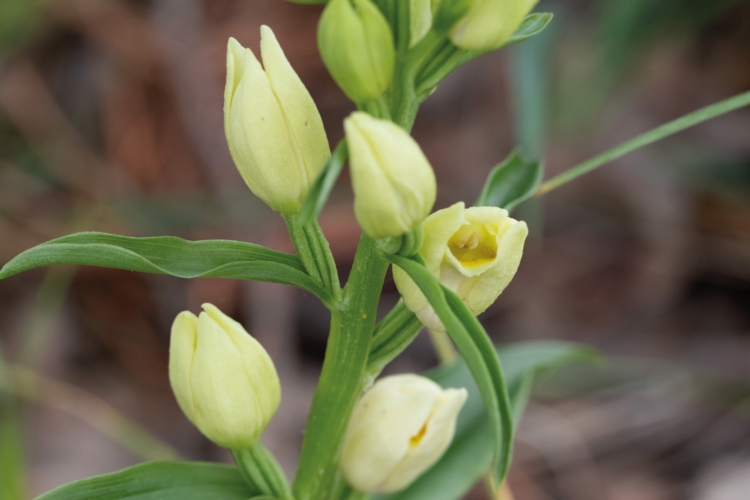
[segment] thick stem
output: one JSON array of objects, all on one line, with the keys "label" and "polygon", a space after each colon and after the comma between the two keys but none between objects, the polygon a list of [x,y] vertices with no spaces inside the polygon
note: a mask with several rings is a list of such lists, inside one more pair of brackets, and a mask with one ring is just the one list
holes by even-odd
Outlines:
[{"label": "thick stem", "polygon": [[366,366],[381,290],[388,264],[379,254],[373,240],[363,234],[355,258],[354,265],[340,305],[332,310],[331,329],[322,371],[309,414],[298,470],[293,489],[297,500],[320,500],[329,498],[336,474],[343,440],[350,415],[362,389],[363,374]]},{"label": "thick stem", "polygon": [[233,450],[233,455],[241,473],[248,483],[258,488],[263,494],[272,496],[281,500],[292,500],[292,493],[287,479],[282,469],[270,451],[258,440],[249,448],[238,450]]}]

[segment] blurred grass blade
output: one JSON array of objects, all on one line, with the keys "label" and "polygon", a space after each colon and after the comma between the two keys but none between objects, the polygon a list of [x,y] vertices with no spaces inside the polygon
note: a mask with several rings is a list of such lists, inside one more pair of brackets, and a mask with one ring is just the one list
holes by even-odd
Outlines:
[{"label": "blurred grass blade", "polygon": [[[465,362],[459,361],[453,365],[440,367],[426,375],[445,388],[466,387],[470,397],[459,415],[454,441],[440,461],[403,492],[377,497],[377,500],[458,500],[487,472],[492,460],[491,429],[484,409],[479,391]],[[497,354],[504,369],[509,389],[514,418],[516,426],[525,408],[531,384],[539,373],[548,373],[573,364],[595,362],[602,358],[593,348],[570,343],[541,341],[512,344],[497,349]]]},{"label": "blurred grass blade", "polygon": [[267,281],[297,286],[311,292],[325,301],[329,298],[326,290],[306,273],[298,257],[249,243],[224,240],[189,241],[174,237],[159,237],[137,238],[100,233],[88,232],[74,234],[46,242],[22,253],[6,264],[0,271],[0,280],[34,268],[59,264],[88,265],[167,275],[183,278],[200,278],[204,277]]},{"label": "blurred grass blade", "polygon": [[[25,472],[22,433],[22,428],[18,408],[13,393],[0,391],[0,500],[25,500],[25,483],[26,477]],[[0,389],[10,388],[11,381],[7,373],[3,352],[0,348]]]},{"label": "blurred grass blade", "polygon": [[544,170],[542,163],[538,161],[525,159],[517,149],[511,153],[509,157],[491,171],[479,197],[474,206],[494,206],[510,211],[522,202],[532,197],[537,190],[543,178]]},{"label": "blurred grass blade", "polygon": [[163,443],[104,401],[72,385],[59,381],[46,378],[27,368],[19,365],[7,364],[6,369],[8,376],[8,382],[0,386],[0,391],[67,414],[79,418],[138,457],[147,460],[171,460],[179,457],[178,453],[168,445]]},{"label": "blurred grass blade", "polygon": [[578,165],[559,175],[543,183],[535,195],[541,196],[595,169],[613,161],[629,153],[687,129],[701,123],[741,108],[750,105],[750,91],[749,91],[701,109],[658,127]]},{"label": "blurred grass blade", "polygon": [[301,226],[305,226],[318,217],[324,206],[336,181],[340,175],[344,165],[348,158],[348,147],[345,139],[342,139],[335,149],[324,167],[318,175],[310,189],[305,199],[298,215],[298,221]]},{"label": "blurred grass blade", "polygon": [[487,413],[491,430],[494,461],[493,475],[498,483],[502,482],[508,471],[513,441],[513,421],[507,389],[499,362],[494,349],[485,331],[456,294],[444,287],[419,261],[391,254],[388,258],[406,272],[422,291],[444,325],[469,368],[478,388]]},{"label": "blurred grass blade", "polygon": [[247,485],[236,468],[219,464],[195,462],[152,462],[134,466],[115,473],[89,478],[71,483],[39,496],[36,500],[207,500],[246,500],[251,497],[258,496],[260,492]]}]

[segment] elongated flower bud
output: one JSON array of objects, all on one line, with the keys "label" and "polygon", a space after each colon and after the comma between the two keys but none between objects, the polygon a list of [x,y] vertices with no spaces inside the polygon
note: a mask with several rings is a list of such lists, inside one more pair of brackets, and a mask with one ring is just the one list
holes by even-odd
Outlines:
[{"label": "elongated flower bud", "polygon": [[468,12],[453,28],[449,36],[456,46],[469,50],[489,51],[499,48],[512,36],[523,20],[535,6],[538,0],[473,0]]},{"label": "elongated flower bud", "polygon": [[347,141],[350,153],[350,164],[355,201],[355,214],[360,225],[368,235],[375,239],[400,236],[412,231],[426,218],[433,206],[436,198],[436,181],[432,168],[416,142],[406,131],[389,121],[374,118],[364,112],[354,112],[344,123]]},{"label": "elongated flower bud", "polygon": [[[496,207],[475,207],[466,209],[462,201],[448,208],[432,213],[423,224],[423,242],[419,252],[429,271],[445,285],[459,295],[472,313],[477,316],[489,307],[512,280],[519,266],[528,229],[525,223],[510,218],[507,211]],[[394,266],[393,271],[395,283],[408,308],[416,314],[425,326],[437,331],[446,331],[444,326],[418,287],[401,268]]]},{"label": "elongated flower bud", "polygon": [[180,313],[173,324],[171,338],[169,368],[170,381],[178,403],[188,418],[207,437],[216,443],[227,448],[238,449],[250,447],[265,429],[276,411],[280,402],[280,384],[273,362],[264,348],[237,323],[211,304],[204,304],[202,313],[197,317],[189,312]]},{"label": "elongated flower bud", "polygon": [[231,154],[242,177],[253,192],[274,210],[284,213],[296,212],[300,207],[312,183],[330,155],[330,149],[320,115],[309,93],[289,63],[270,28],[264,25],[261,29],[261,49],[265,70],[251,50],[244,48],[233,38],[229,39],[227,57],[227,77],[224,108],[226,136]]},{"label": "elongated flower bud", "polygon": [[369,0],[331,0],[322,15],[318,31],[318,42],[321,55],[326,66],[336,82],[350,99],[357,103],[363,103],[380,97],[391,84],[395,65],[395,51],[393,37],[389,24],[377,6]]},{"label": "elongated flower bud", "polygon": [[385,377],[379,380],[356,404],[346,433],[340,467],[347,481],[358,490],[373,493],[393,493],[406,488],[420,475],[438,461],[452,441],[457,417],[467,397],[466,389],[444,389],[427,378],[412,374]]}]

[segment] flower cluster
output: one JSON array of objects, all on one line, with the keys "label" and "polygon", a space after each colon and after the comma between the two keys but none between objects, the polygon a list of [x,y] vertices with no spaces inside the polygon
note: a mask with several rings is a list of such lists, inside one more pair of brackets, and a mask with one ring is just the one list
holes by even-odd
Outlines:
[{"label": "flower cluster", "polygon": [[[513,277],[519,265],[527,232],[526,225],[509,217],[507,210],[491,207],[466,208],[462,202],[430,214],[436,201],[437,184],[431,164],[407,130],[390,120],[388,114],[373,117],[371,103],[396,98],[390,94],[399,47],[415,48],[439,32],[459,50],[488,51],[504,44],[537,0],[411,0],[409,40],[395,38],[386,15],[372,0],[331,0],[323,13],[318,34],[322,57],[336,82],[360,108],[343,121],[354,196],[354,213],[368,238],[386,243],[411,236],[427,268],[441,283],[459,295],[475,316],[491,305]],[[226,137],[233,160],[250,190],[274,210],[288,218],[296,216],[332,154],[319,111],[269,27],[261,27],[261,63],[252,51],[231,38],[228,44],[224,114]],[[278,376],[268,353],[241,326],[209,303],[198,317],[189,312],[180,313],[173,324],[170,357],[170,378],[178,403],[189,419],[210,439],[222,446],[239,451],[253,446],[277,410],[281,394]],[[363,394],[354,408],[344,440],[340,466],[343,475],[354,488],[367,492],[393,492],[403,490],[442,456],[452,439],[458,414],[467,397],[466,389],[444,389],[420,375],[401,375],[383,378]],[[393,275],[406,305],[428,327],[438,332],[446,330],[425,296],[406,273],[396,266]]]}]

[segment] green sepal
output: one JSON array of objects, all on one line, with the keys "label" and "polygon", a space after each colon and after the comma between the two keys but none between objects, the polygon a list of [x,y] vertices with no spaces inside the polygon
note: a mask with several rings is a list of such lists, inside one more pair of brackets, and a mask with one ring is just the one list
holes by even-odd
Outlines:
[{"label": "green sepal", "polygon": [[259,490],[254,489],[244,481],[238,469],[226,465],[198,462],[151,462],[134,466],[115,473],[97,476],[73,482],[55,489],[36,498],[37,500],[204,500],[208,498],[215,500],[244,500],[261,494]]},{"label": "green sepal", "polygon": [[334,150],[331,156],[324,167],[318,175],[310,189],[297,216],[299,223],[303,225],[308,224],[318,217],[328,198],[348,158],[348,150],[346,140],[342,139]]},{"label": "green sepal", "polygon": [[183,278],[226,278],[265,281],[293,285],[311,292],[325,302],[330,299],[329,292],[308,275],[298,257],[249,243],[227,240],[189,241],[171,236],[139,238],[92,232],[83,232],[52,240],[27,250],[14,258],[0,270],[0,280],[34,268],[61,264],[86,265],[168,275]]},{"label": "green sepal", "polygon": [[480,195],[474,206],[492,206],[502,208],[511,211],[520,203],[532,197],[541,184],[544,174],[544,167],[541,161],[535,160],[529,160],[523,157],[519,150],[514,150],[504,161],[491,170]]},{"label": "green sepal", "polygon": [[289,500],[293,498],[290,485],[282,469],[273,455],[259,440],[252,447],[233,451],[234,458],[243,477],[249,486],[258,490],[270,498],[276,498],[282,500]]},{"label": "green sepal", "polygon": [[521,42],[537,35],[544,31],[552,20],[554,16],[552,13],[534,13],[529,15],[523,20],[521,24],[511,37],[506,41],[503,47],[506,47]]},{"label": "green sepal", "polygon": [[[455,436],[449,448],[438,462],[404,491],[390,495],[377,496],[375,500],[455,500],[462,498],[491,466],[493,448],[490,428],[478,389],[466,364],[462,359],[453,364],[438,368],[425,374],[445,388],[466,387],[470,395],[458,418]],[[539,374],[547,374],[574,364],[598,362],[602,357],[595,349],[578,344],[554,341],[516,343],[497,348],[497,354],[503,367],[509,389],[511,405],[514,417],[514,426],[518,424],[525,408],[533,381]]]},{"label": "green sepal", "polygon": [[419,255],[410,259],[396,255],[391,255],[386,258],[406,272],[419,287],[443,323],[470,370],[482,397],[492,431],[493,454],[494,458],[493,476],[499,485],[507,474],[511,458],[514,430],[508,391],[499,362],[492,344],[484,329],[456,294],[442,285],[425,267]]}]

